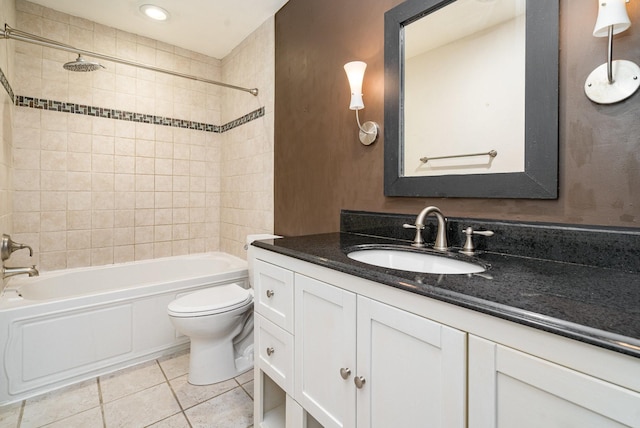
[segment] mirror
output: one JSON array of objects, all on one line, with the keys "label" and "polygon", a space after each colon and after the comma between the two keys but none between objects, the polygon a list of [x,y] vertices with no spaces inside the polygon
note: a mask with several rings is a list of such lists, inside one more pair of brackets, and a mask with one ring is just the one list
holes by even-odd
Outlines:
[{"label": "mirror", "polygon": [[409,0],[385,13],[385,196],[411,196],[557,199],[558,92],[558,0]]}]

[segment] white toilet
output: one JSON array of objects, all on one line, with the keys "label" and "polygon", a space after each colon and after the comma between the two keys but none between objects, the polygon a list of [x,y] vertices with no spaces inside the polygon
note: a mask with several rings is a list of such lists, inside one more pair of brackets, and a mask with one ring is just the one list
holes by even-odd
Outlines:
[{"label": "white toilet", "polygon": [[[253,368],[253,290],[234,283],[211,287],[181,297],[168,304],[168,314],[176,330],[190,338],[190,364],[188,378],[189,383],[196,385],[205,385],[225,381]],[[277,238],[273,235],[248,235],[247,240],[248,249],[252,240]],[[252,266],[248,265],[250,284],[252,279]]]}]

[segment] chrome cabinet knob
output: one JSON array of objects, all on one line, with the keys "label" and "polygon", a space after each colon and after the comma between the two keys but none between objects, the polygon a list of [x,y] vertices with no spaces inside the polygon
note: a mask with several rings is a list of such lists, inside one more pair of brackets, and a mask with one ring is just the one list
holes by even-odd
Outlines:
[{"label": "chrome cabinet knob", "polygon": [[267,290],[266,292],[266,296],[269,298],[273,297],[274,293],[275,294],[273,290]]},{"label": "chrome cabinet knob", "polygon": [[356,376],[355,378],[354,376],[354,382],[356,386],[358,389],[362,389],[366,381],[364,377],[360,376]]},{"label": "chrome cabinet knob", "polygon": [[270,356],[275,352],[274,348],[272,347],[270,347],[266,349],[267,355]]},{"label": "chrome cabinet knob", "polygon": [[351,373],[351,370],[348,368],[341,368],[340,371],[340,375],[343,379],[347,380]]}]

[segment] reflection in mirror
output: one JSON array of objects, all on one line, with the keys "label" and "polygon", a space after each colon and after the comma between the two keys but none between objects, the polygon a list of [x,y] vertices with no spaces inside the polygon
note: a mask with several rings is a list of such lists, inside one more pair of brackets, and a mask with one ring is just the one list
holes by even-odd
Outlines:
[{"label": "reflection in mirror", "polygon": [[385,13],[385,196],[412,196],[557,199],[558,155],[558,50],[559,0],[407,0]]},{"label": "reflection in mirror", "polygon": [[403,176],[524,172],[525,62],[525,0],[459,0],[404,27],[405,87]]}]

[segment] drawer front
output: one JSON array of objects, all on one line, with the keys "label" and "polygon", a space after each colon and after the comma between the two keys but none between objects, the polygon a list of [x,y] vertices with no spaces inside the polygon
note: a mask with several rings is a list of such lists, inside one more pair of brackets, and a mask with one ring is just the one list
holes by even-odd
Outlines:
[{"label": "drawer front", "polygon": [[293,289],[294,277],[293,272],[259,260],[255,260],[254,267],[254,289],[255,293],[254,302],[256,311],[269,320],[278,326],[293,334]]},{"label": "drawer front", "polygon": [[294,357],[293,336],[279,327],[270,322],[260,315],[256,313],[254,323],[256,352],[259,368],[271,378],[275,382],[288,394],[293,395],[293,367]]}]

